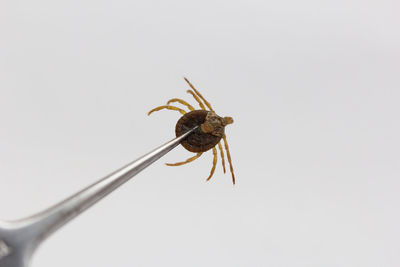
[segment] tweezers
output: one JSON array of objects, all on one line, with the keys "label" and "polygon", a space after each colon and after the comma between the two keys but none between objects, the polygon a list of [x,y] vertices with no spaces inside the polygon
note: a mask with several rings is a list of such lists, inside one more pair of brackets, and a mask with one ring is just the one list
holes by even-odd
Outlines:
[{"label": "tweezers", "polygon": [[38,246],[48,237],[62,226],[83,212],[136,175],[177,146],[185,138],[198,127],[195,127],[184,134],[168,142],[136,160],[110,174],[61,202],[39,213],[24,219],[10,222],[0,221],[0,267],[28,267],[32,255]]}]

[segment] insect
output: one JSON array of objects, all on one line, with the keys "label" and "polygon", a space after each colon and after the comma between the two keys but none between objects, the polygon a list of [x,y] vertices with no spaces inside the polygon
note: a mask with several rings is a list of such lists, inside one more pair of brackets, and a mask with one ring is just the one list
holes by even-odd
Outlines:
[{"label": "insect", "polygon": [[[205,152],[212,149],[213,155],[213,164],[209,175],[207,181],[211,179],[215,170],[217,162],[217,149],[215,148],[217,145],[220,152],[224,174],[226,172],[224,152],[221,139],[223,140],[229,164],[233,184],[235,184],[235,177],[229,148],[225,133],[225,126],[233,123],[232,117],[221,117],[216,114],[210,104],[190,82],[187,78],[184,78],[190,87],[191,89],[187,90],[187,93],[191,94],[202,110],[197,110],[191,105],[182,99],[176,98],[170,99],[166,105],[159,106],[149,111],[148,115],[156,111],[164,109],[172,110],[180,112],[183,116],[176,122],[175,132],[177,137],[183,134],[196,126],[200,126],[191,134],[185,139],[181,143],[182,146],[189,151],[197,154],[184,161],[175,163],[166,163],[167,166],[180,166],[191,162],[197,159]],[[170,104],[175,102],[179,103],[187,107],[191,111],[187,112],[183,109],[170,105]]]}]

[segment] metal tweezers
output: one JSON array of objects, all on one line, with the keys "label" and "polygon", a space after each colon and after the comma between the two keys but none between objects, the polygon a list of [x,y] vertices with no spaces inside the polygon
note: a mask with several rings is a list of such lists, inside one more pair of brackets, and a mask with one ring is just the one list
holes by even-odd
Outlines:
[{"label": "metal tweezers", "polygon": [[185,138],[197,128],[197,126],[184,134],[170,141],[138,159],[119,169],[61,202],[37,214],[27,218],[10,222],[0,221],[0,267],[28,267],[32,254],[41,243],[54,232],[103,198],[137,174],[177,146]]}]

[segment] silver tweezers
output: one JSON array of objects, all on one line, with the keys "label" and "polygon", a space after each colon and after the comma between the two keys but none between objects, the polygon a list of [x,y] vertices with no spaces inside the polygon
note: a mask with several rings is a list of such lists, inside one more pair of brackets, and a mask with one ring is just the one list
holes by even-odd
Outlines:
[{"label": "silver tweezers", "polygon": [[112,173],[61,202],[37,214],[27,218],[16,221],[8,222],[0,221],[0,267],[27,267],[34,251],[43,241],[62,226],[80,214],[103,198],[137,174],[177,146],[186,137],[198,127],[195,127],[184,134],[170,141],[138,159]]}]

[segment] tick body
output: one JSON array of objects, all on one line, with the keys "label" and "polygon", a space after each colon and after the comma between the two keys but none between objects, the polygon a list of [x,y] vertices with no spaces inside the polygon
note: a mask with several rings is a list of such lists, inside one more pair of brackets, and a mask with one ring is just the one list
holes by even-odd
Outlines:
[{"label": "tick body", "polygon": [[182,116],[178,121],[175,128],[175,132],[177,137],[183,134],[196,126],[201,126],[185,139],[180,144],[190,152],[205,152],[214,147],[220,142],[222,137],[213,135],[209,133],[205,133],[200,127],[206,122],[206,118],[209,112],[205,110],[194,110]]},{"label": "tick body", "polygon": [[[193,161],[201,156],[205,152],[211,149],[213,153],[213,165],[209,176],[206,180],[210,180],[214,173],[217,161],[217,151],[215,147],[218,146],[220,153],[224,174],[225,172],[225,164],[224,151],[221,143],[224,142],[224,146],[227,156],[232,176],[232,181],[235,185],[235,178],[230,154],[224,127],[234,122],[231,117],[219,117],[212,108],[210,104],[194,87],[185,77],[186,81],[193,90],[188,90],[187,92],[192,95],[199,105],[201,109],[197,110],[184,100],[176,98],[169,100],[166,105],[157,107],[149,111],[148,116],[155,111],[163,109],[175,110],[184,115],[177,121],[175,128],[176,136],[179,136],[196,126],[201,126],[181,142],[181,145],[190,152],[198,153],[196,155],[182,162],[174,163],[167,163],[168,166],[179,166]],[[190,111],[189,112],[169,104],[174,102],[177,102],[187,107]]]}]

